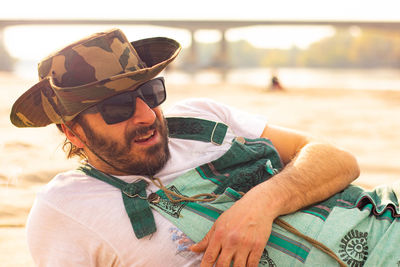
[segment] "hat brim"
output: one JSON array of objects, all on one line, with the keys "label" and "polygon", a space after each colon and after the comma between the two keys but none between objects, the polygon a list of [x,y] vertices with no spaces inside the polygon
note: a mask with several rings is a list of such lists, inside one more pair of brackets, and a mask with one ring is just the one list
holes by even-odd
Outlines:
[{"label": "hat brim", "polygon": [[36,84],[17,99],[12,108],[10,116],[11,122],[18,127],[41,127],[46,126],[52,123],[62,123],[71,120],[84,110],[100,102],[105,99],[129,90],[134,90],[140,85],[157,76],[170,63],[176,58],[181,49],[179,43],[171,39],[162,37],[156,37],[135,41],[131,43],[137,52],[140,58],[145,62],[147,67],[135,71],[122,73],[103,80],[75,87],[58,87],[51,78],[44,79]]}]

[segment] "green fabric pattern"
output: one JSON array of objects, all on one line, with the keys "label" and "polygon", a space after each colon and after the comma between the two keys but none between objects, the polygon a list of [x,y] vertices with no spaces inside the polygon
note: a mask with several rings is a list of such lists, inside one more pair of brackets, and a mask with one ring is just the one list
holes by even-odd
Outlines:
[{"label": "green fabric pattern", "polygon": [[262,138],[254,139],[238,138],[233,141],[231,148],[222,156],[216,160],[198,167],[196,169],[203,178],[215,182],[218,186],[213,193],[217,194],[221,194],[229,187],[239,192],[246,192],[256,185],[264,181],[280,171],[283,166],[278,153],[269,140]]},{"label": "green fabric pattern", "polygon": [[211,202],[204,203],[202,202],[195,203],[191,202],[172,203],[168,200],[163,191],[157,191],[160,197],[160,202],[149,204],[158,211],[196,242],[200,241],[204,235],[211,227],[213,223],[223,212],[234,204],[234,202],[241,198],[241,194],[238,191],[246,192],[256,185],[270,178],[282,168],[282,163],[276,150],[268,140],[262,138],[254,139],[237,138],[232,141],[230,149],[221,157],[214,161],[191,170],[180,176],[167,186],[170,190],[185,196],[190,196],[202,193],[209,193],[213,192],[219,194],[218,198]]},{"label": "green fabric pattern", "polygon": [[[302,233],[322,243],[328,247],[343,261],[350,266],[400,266],[400,251],[398,247],[400,240],[400,218],[398,198],[400,194],[400,182],[391,186],[381,186],[370,193],[357,186],[352,185],[328,199],[297,212],[280,218],[290,224]],[[215,201],[205,203],[171,203],[160,190],[156,193],[161,197],[159,204],[151,203],[152,207],[173,223],[190,238],[195,242],[199,242],[210,229],[217,218],[240,198],[240,194],[231,186],[246,184],[245,186],[238,186],[236,189],[251,188],[257,184],[269,178],[270,173],[277,173],[282,166],[277,154],[272,153],[273,148],[269,141],[261,139],[249,140],[248,138],[240,141],[234,140],[231,148],[220,158],[212,162],[198,167],[180,176],[166,187],[186,197],[200,193],[223,192]],[[272,231],[261,258],[259,266],[337,266],[337,262],[330,257],[301,238],[274,224]],[[260,178],[258,173],[262,164],[264,173]],[[246,170],[235,175],[238,170]]]},{"label": "green fabric pattern", "polygon": [[[365,191],[361,188],[356,186],[350,186],[341,192],[324,201],[292,214],[280,217],[302,233],[326,245],[343,261],[350,266],[397,266],[400,262],[400,251],[398,247],[400,240],[400,215],[397,211],[399,206],[397,200],[400,195],[400,182],[391,186],[385,186],[370,192]],[[199,242],[211,228],[217,218],[240,198],[239,194],[229,186],[215,201],[207,203],[182,203],[172,204],[161,192],[157,192],[161,197],[161,201],[157,204],[152,203],[151,206],[173,223],[190,238],[195,242]],[[274,224],[272,230],[270,238],[264,250],[259,266],[337,266],[337,262],[329,256],[299,237]],[[167,188],[172,189],[176,192],[188,196],[208,192],[213,192],[220,186],[209,179],[204,179],[198,171],[191,170],[173,181]]]}]

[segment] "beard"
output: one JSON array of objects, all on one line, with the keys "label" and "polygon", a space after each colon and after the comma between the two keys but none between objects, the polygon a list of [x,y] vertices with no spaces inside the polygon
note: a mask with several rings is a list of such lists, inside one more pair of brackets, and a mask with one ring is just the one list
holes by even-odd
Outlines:
[{"label": "beard", "polygon": [[[170,156],[168,144],[168,130],[166,121],[164,117],[160,118],[157,116],[155,121],[152,125],[137,127],[129,131],[125,132],[123,142],[118,142],[107,136],[100,136],[85,122],[81,125],[87,137],[87,145],[90,150],[102,158],[99,158],[115,169],[131,175],[153,176],[164,167]],[[160,136],[161,141],[158,143],[144,150],[140,150],[138,153],[134,154],[130,151],[135,148],[135,142],[131,142],[137,137],[145,134],[155,129]]]}]

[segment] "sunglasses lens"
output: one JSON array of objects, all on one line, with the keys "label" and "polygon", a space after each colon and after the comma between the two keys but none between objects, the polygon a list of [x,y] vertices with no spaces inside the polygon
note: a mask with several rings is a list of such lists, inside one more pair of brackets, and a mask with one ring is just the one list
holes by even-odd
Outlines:
[{"label": "sunglasses lens", "polygon": [[103,118],[107,124],[113,124],[121,122],[126,120],[130,118],[133,114],[135,109],[136,99],[130,92],[120,94],[106,100],[99,104],[98,108],[100,113],[101,113]]},{"label": "sunglasses lens", "polygon": [[98,110],[101,114],[104,120],[108,124],[115,124],[124,121],[128,119],[133,115],[135,111],[136,97],[140,97],[150,108],[154,108],[164,102],[166,98],[166,93],[163,78],[156,78],[145,83],[138,88],[134,91],[126,92],[109,98],[98,104]]},{"label": "sunglasses lens", "polygon": [[154,108],[164,102],[166,98],[166,94],[164,84],[162,80],[160,79],[154,79],[144,84],[138,89],[138,93],[150,108]]}]

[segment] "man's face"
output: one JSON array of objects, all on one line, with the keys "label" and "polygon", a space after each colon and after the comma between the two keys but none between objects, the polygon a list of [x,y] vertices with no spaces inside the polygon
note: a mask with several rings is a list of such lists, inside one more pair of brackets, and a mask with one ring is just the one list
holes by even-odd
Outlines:
[{"label": "man's face", "polygon": [[[81,126],[85,134],[86,143],[90,149],[100,156],[114,167],[124,171],[126,174],[143,175],[151,176],[158,172],[165,164],[169,158],[168,139],[168,133],[167,126],[160,107],[150,109],[140,98],[136,98],[136,109],[134,115],[128,120],[115,124],[107,125],[99,113],[83,115]],[[103,165],[106,170],[110,170],[110,166]],[[105,164],[101,161],[96,161],[100,164]],[[88,161],[91,163],[90,156]]]}]

